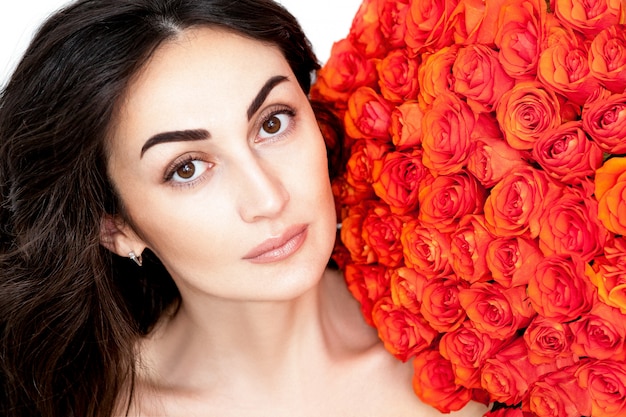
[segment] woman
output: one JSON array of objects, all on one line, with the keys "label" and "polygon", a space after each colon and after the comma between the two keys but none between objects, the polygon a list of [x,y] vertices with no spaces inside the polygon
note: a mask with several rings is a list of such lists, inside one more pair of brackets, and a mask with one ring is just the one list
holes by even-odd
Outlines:
[{"label": "woman", "polygon": [[[385,352],[372,329],[365,324],[339,273],[327,267],[335,236],[335,211],[330,188],[324,142],[307,96],[311,73],[319,66],[295,18],[270,0],[81,0],[51,17],[39,31],[4,91],[0,107],[1,271],[2,415],[89,416],[132,415],[265,415],[280,416],[307,415],[436,416],[436,411],[418,402],[410,387],[412,369]],[[480,415],[479,407],[469,408],[466,415]]]}]

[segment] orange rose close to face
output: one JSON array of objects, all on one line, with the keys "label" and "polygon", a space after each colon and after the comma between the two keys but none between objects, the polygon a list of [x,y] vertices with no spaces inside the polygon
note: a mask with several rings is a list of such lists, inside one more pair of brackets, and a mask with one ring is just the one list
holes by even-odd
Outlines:
[{"label": "orange rose close to face", "polygon": [[392,104],[388,102],[374,90],[369,87],[360,87],[351,95],[348,101],[348,108],[345,114],[344,120],[346,133],[354,139],[365,138],[377,139],[383,142],[390,142],[389,131],[391,112],[393,108]]},{"label": "orange rose close to face", "polygon": [[376,79],[376,70],[374,62],[365,57],[349,40],[345,39],[333,44],[328,62],[317,74],[317,80],[313,88],[312,95],[314,96],[319,95],[326,100],[339,103],[345,103],[354,90],[362,86],[373,86]]},{"label": "orange rose close to face", "polygon": [[401,265],[403,257],[403,249],[400,240],[401,231],[404,221],[401,217],[391,212],[389,208],[383,203],[375,202],[370,208],[363,219],[362,228],[362,235],[366,246],[372,249],[376,256],[376,262],[389,267],[397,267]]},{"label": "orange rose close to face", "polygon": [[611,158],[605,162],[603,166],[596,171],[595,184],[595,196],[598,201],[598,218],[608,230],[621,235],[626,234],[626,158]]},{"label": "orange rose close to face", "polygon": [[353,264],[347,264],[344,271],[344,276],[349,289],[354,298],[360,303],[362,313],[367,323],[373,326],[372,311],[374,306],[380,299],[389,294],[389,287],[390,277],[389,270],[383,266],[375,265]]},{"label": "orange rose close to face", "polygon": [[421,159],[422,153],[419,149],[410,153],[398,152],[390,152],[385,155],[382,160],[377,160],[373,162],[372,176],[373,182],[372,186],[377,196],[389,205],[392,211],[399,214],[406,214],[416,209],[418,202],[419,184],[423,180],[427,173]]}]

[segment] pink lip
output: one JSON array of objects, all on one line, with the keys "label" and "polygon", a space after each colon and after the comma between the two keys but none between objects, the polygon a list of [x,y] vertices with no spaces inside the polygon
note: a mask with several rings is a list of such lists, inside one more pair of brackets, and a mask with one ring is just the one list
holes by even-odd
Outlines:
[{"label": "pink lip", "polygon": [[255,263],[268,263],[280,261],[290,256],[300,248],[306,239],[308,229],[308,225],[295,225],[287,229],[281,236],[273,238],[269,238],[246,254],[243,259],[251,261]]}]

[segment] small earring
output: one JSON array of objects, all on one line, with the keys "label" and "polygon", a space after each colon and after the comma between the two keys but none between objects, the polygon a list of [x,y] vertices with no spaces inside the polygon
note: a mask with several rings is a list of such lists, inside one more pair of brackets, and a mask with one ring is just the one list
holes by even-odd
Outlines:
[{"label": "small earring", "polygon": [[131,251],[128,256],[129,256],[130,260],[131,260],[141,267],[142,265],[142,261],[141,256],[137,256],[134,252],[135,251]]}]

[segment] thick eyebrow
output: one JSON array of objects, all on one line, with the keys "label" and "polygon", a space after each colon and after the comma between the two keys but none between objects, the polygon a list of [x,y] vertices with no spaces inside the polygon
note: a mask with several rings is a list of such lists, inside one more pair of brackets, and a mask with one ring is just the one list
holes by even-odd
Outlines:
[{"label": "thick eyebrow", "polygon": [[251,103],[247,110],[247,115],[249,121],[252,117],[259,109],[266,99],[267,97],[274,87],[283,82],[288,80],[288,77],[280,75],[270,77],[259,91],[257,95]]},{"label": "thick eyebrow", "polygon": [[192,141],[208,139],[210,135],[208,131],[203,129],[195,129],[193,130],[188,130],[165,132],[157,134],[149,138],[143,146],[142,148],[140,157],[142,157],[147,150],[155,145],[169,142]]},{"label": "thick eyebrow", "polygon": [[[154,135],[148,139],[142,148],[140,157],[142,157],[147,150],[158,144],[173,142],[202,140],[210,138],[210,133],[204,129],[188,130],[165,132]],[[256,113],[265,101],[272,90],[279,84],[283,82],[288,81],[288,77],[280,75],[272,77],[265,82],[251,103],[247,110],[247,116],[249,121],[255,113]]]}]

